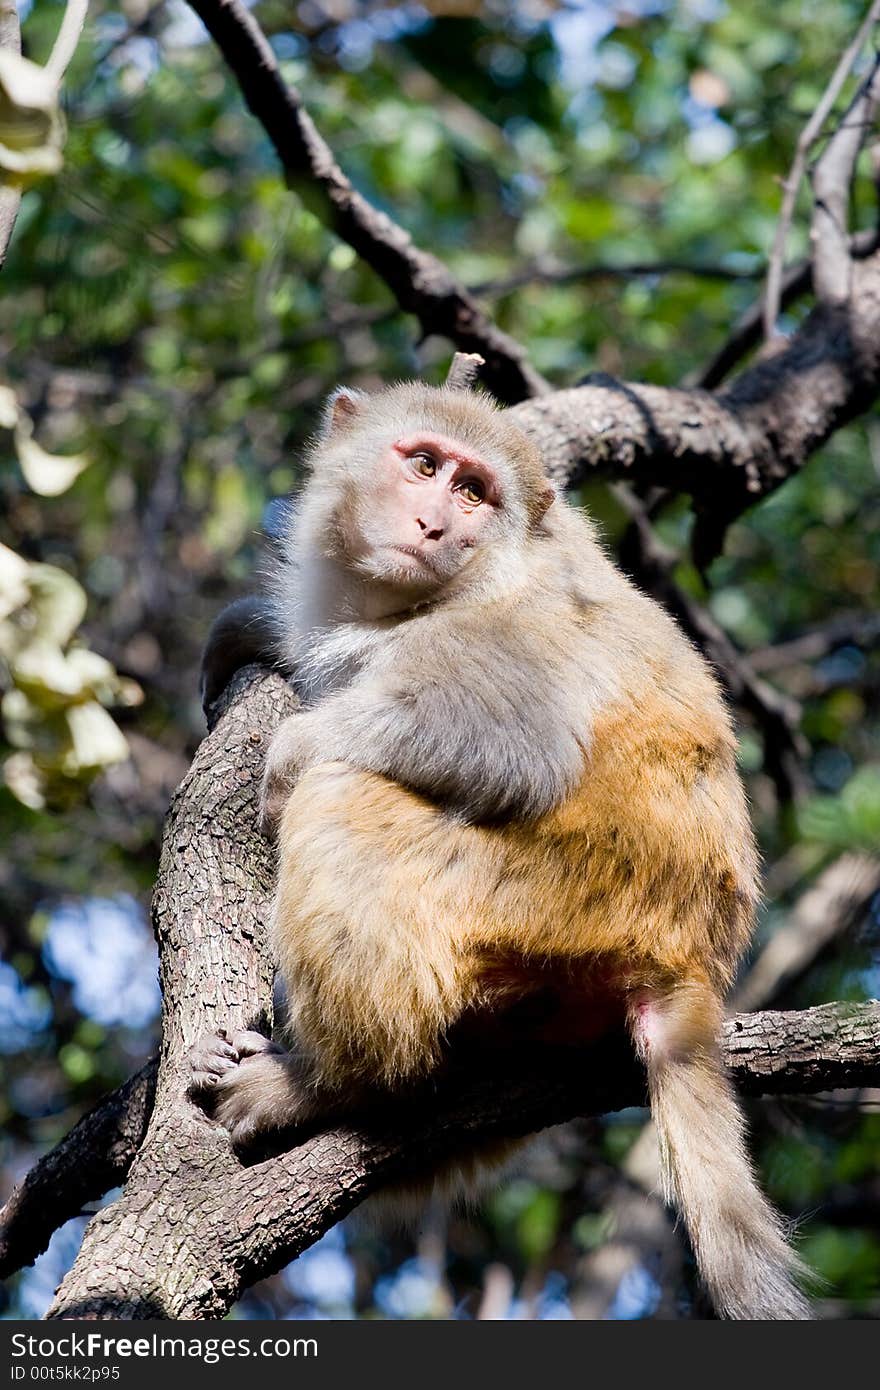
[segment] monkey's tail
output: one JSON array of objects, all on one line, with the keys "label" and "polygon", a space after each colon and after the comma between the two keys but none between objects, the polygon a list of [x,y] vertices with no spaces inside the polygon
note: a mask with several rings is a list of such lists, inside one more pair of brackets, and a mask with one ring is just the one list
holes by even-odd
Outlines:
[{"label": "monkey's tail", "polygon": [[[788,1245],[782,1222],[757,1185],[746,1147],[744,1119],[714,1043],[714,1032],[707,1036],[703,1007],[699,1039],[688,1035],[687,985],[664,999],[640,1000],[631,1013],[636,1045],[647,1067],[652,1116],[658,1132],[664,1198],[679,1209],[686,1222],[700,1272],[720,1316],[733,1319],[770,1320],[809,1319],[810,1307],[797,1286],[809,1279],[809,1272]],[[716,1013],[710,1002],[709,1017]]]}]

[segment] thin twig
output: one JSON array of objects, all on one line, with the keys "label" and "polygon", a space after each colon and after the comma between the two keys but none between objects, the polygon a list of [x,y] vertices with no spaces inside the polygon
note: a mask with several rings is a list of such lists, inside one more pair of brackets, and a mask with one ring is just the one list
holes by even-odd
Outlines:
[{"label": "thin twig", "polygon": [[[722,346],[700,371],[689,374],[682,384],[710,390],[718,386],[742,360],[761,340],[766,294],[762,294],[740,315]],[[781,283],[779,308],[784,309],[811,290],[813,281],[813,268],[810,258],[804,258],[785,269]],[[878,249],[880,238],[875,228],[870,228],[854,233],[849,244],[849,252],[853,259],[865,259]]]},{"label": "thin twig", "polygon": [[472,294],[483,296],[500,296],[534,283],[562,286],[575,283],[606,279],[625,279],[679,274],[700,279],[730,281],[757,281],[766,273],[761,265],[751,269],[738,269],[716,265],[695,263],[678,259],[613,263],[595,263],[584,265],[569,265],[537,261],[526,265],[508,276],[485,280],[470,286]]},{"label": "thin twig", "polygon": [[502,403],[508,404],[549,391],[548,383],[532,366],[523,347],[498,328],[465,287],[436,256],[416,246],[407,232],[355,190],[309,115],[298,91],[286,83],[265,34],[242,0],[191,0],[192,7],[204,22],[239,83],[245,101],[270,138],[292,186],[322,200],[327,224],[363,258],[392,290],[402,308],[416,316],[425,336],[436,334],[447,337],[459,350],[479,353],[485,358],[484,383]]},{"label": "thin twig", "polygon": [[787,178],[783,184],[784,195],[769,262],[763,317],[764,336],[768,342],[775,334],[779,310],[781,286],[786,247],[796,199],[806,167],[807,156],[833,107],[854,64],[866,42],[872,28],[880,16],[880,0],[873,0],[855,38],[842,56],[818,105],[798,138],[795,157]]}]

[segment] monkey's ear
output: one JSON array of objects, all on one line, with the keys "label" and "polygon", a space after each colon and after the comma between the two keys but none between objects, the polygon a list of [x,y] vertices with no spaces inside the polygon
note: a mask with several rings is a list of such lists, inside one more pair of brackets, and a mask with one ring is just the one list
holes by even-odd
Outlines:
[{"label": "monkey's ear", "polygon": [[345,429],[359,417],[368,398],[365,393],[346,387],[338,387],[329,397],[325,406],[322,434],[326,437]]},{"label": "monkey's ear", "polygon": [[558,496],[557,490],[552,483],[548,482],[534,495],[530,508],[530,517],[532,526],[537,526]]}]

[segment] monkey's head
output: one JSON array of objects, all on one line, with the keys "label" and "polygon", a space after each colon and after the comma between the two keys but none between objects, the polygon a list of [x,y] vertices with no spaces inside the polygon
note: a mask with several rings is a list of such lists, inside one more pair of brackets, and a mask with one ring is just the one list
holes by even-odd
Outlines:
[{"label": "monkey's head", "polygon": [[340,387],[328,401],[324,431],[312,457],[312,475],[302,498],[313,522],[323,533],[323,552],[370,580],[425,596],[448,584],[480,555],[521,545],[537,527],[555,496],[535,446],[484,398],[472,392],[409,383],[368,395]]}]

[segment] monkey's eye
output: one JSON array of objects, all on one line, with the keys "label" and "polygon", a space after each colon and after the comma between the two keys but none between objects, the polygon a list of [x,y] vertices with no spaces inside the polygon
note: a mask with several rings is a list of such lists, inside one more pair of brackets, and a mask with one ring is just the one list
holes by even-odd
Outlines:
[{"label": "monkey's eye", "polygon": [[467,479],[461,482],[458,489],[460,493],[467,502],[473,505],[478,505],[485,499],[486,491],[484,484],[478,479],[473,479]]},{"label": "monkey's eye", "polygon": [[412,456],[412,462],[415,469],[420,475],[427,478],[435,476],[437,470],[435,461],[428,453],[417,453]]}]

